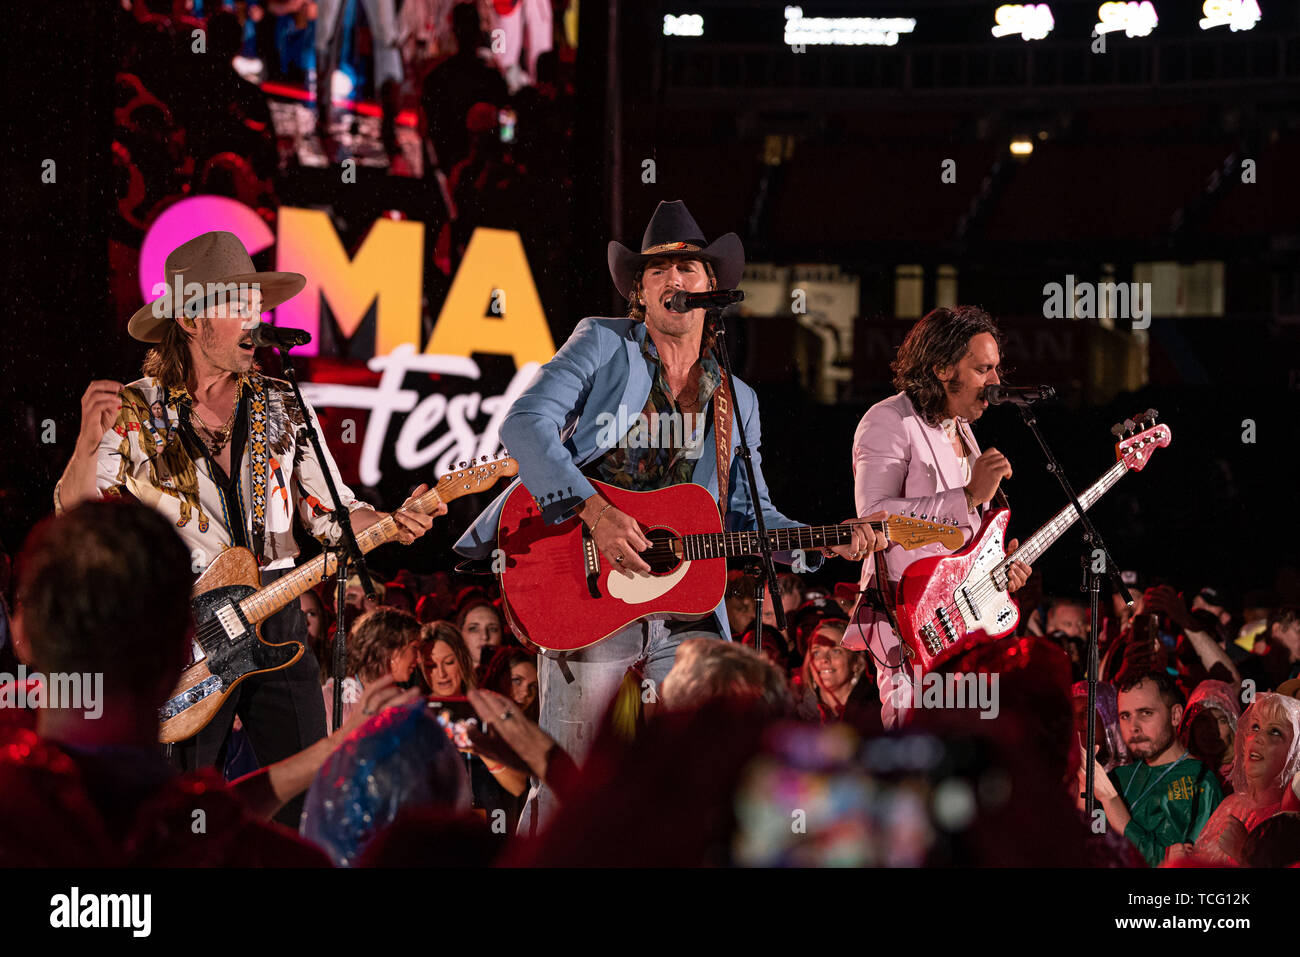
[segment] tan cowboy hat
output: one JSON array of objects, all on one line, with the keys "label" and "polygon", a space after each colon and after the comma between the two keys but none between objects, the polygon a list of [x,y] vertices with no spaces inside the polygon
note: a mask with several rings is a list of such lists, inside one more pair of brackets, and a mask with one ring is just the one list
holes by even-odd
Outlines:
[{"label": "tan cowboy hat", "polygon": [[160,342],[167,323],[173,320],[172,293],[179,277],[184,298],[186,288],[193,282],[208,288],[209,284],[225,286],[230,284],[257,285],[262,295],[262,310],[270,310],[291,298],[303,289],[306,283],[306,276],[291,272],[257,272],[251,258],[239,239],[230,231],[212,231],[200,235],[173,250],[165,259],[166,295],[144,305],[129,319],[128,332],[132,337],[145,342]]}]

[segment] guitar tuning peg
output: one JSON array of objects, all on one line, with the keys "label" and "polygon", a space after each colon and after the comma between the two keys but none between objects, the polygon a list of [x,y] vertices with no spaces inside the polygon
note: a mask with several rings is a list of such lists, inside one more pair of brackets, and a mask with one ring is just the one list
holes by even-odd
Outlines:
[{"label": "guitar tuning peg", "polygon": [[459,464],[459,468],[463,469],[467,467],[469,463],[465,461],[461,461]]},{"label": "guitar tuning peg", "polygon": [[1124,429],[1123,423],[1117,423],[1112,426],[1110,430],[1115,437],[1122,438],[1125,430]]}]

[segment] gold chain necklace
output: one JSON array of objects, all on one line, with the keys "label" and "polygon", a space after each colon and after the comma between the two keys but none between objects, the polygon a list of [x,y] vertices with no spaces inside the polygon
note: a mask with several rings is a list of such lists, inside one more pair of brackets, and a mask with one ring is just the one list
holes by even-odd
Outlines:
[{"label": "gold chain necklace", "polygon": [[204,421],[192,404],[190,408],[192,418],[198,426],[210,451],[214,456],[219,454],[231,438],[235,418],[238,411],[245,381],[245,377],[241,376],[237,383],[234,399],[231,412],[225,424],[218,429],[214,429]]}]

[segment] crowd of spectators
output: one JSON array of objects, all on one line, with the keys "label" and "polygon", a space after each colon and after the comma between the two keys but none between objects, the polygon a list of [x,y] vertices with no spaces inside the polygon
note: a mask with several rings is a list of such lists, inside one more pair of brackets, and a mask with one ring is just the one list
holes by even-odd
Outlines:
[{"label": "crowd of spectators", "polygon": [[[119,10],[113,145],[116,212],[112,234],[113,274],[118,301],[129,302],[138,292],[134,261],[149,227],[163,210],[192,195],[217,195],[236,199],[273,226],[280,201],[300,163],[297,128],[277,131],[265,82],[274,79],[312,95],[314,60],[289,57],[284,48],[296,29],[308,34],[290,46],[311,51],[316,3],[171,0],[132,0]],[[565,249],[551,240],[557,222],[566,221],[572,188],[572,50],[563,45],[512,46],[515,62],[505,62],[492,32],[502,14],[493,3],[405,0],[396,9],[406,65],[400,91],[383,97],[382,139],[393,171],[413,173],[417,166],[400,160],[394,124],[401,109],[414,118],[423,157],[418,167],[431,184],[432,206],[416,210],[427,222],[432,263],[446,276],[453,276],[476,227],[519,230],[542,270]],[[329,126],[316,130],[327,162],[343,160]],[[362,30],[352,0],[344,26],[350,51]],[[532,0],[503,15],[538,18]]]},{"label": "crowd of spectators", "polygon": [[[1,711],[0,800],[10,832],[0,844],[11,863],[70,852],[58,842],[34,848],[24,821],[56,828],[63,814],[97,812],[78,832],[109,861],[152,864],[174,853],[138,837],[152,822],[174,827],[200,793],[244,843],[204,851],[227,863],[292,845],[284,861],[377,865],[399,863],[630,864],[1065,864],[1122,866],[1274,866],[1300,862],[1300,608],[1264,593],[1237,604],[1218,586],[1181,593],[1165,583],[1136,591],[1133,608],[1107,604],[1101,653],[1108,669],[1096,690],[1095,794],[1104,827],[1084,816],[1087,609],[1071,598],[1028,597],[1018,635],[980,644],[945,667],[950,672],[999,676],[997,719],[986,721],[972,708],[917,709],[901,730],[883,731],[873,657],[839,645],[858,596],[852,587],[826,588],[788,571],[778,581],[789,627],[777,629],[774,604],[765,602],[762,653],[756,655],[755,575],[740,567],[730,573],[725,600],[733,640],[685,642],[662,688],[633,681],[631,700],[615,700],[604,731],[580,767],[538,725],[538,650],[516,631],[491,578],[404,570],[368,598],[354,579],[347,591],[342,728],[300,755],[222,783],[213,773],[175,778],[151,744],[156,708],[179,668],[156,648],[162,631],[185,649],[188,575],[158,576],[149,569],[179,543],[164,521],[136,505],[91,504],[37,528],[18,563],[16,650],[34,669],[104,672],[111,721],[99,724],[50,711],[25,722]],[[331,602],[318,590],[299,598],[329,711],[333,703]],[[543,780],[562,798],[560,813],[541,834],[514,834],[529,786]],[[308,804],[301,839],[268,822],[277,809],[321,777],[324,766],[335,791]],[[431,733],[429,700],[458,702],[475,720],[458,735]],[[959,825],[941,818],[943,804],[911,798],[960,785],[978,797]],[[114,581],[149,574],[147,608]],[[108,636],[146,625],[152,638],[122,642],[107,656]],[[810,814],[806,835],[789,834],[791,807]],[[838,789],[835,806],[817,806],[828,784]],[[646,822],[630,833],[620,822]]]}]

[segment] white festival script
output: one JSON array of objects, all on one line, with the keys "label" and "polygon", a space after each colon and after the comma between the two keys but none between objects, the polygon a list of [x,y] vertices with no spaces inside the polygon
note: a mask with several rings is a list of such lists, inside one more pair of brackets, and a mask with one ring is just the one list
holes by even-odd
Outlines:
[{"label": "white festival script", "polygon": [[[369,369],[382,375],[376,387],[317,382],[301,384],[304,396],[314,408],[359,409],[370,411],[359,460],[359,483],[373,487],[383,478],[379,460],[387,441],[394,414],[409,413],[402,424],[393,448],[397,463],[403,470],[418,471],[433,462],[437,476],[455,471],[458,463],[500,451],[499,427],[510,406],[533,379],[541,365],[536,362],[527,363],[516,371],[504,394],[485,397],[478,391],[457,392],[455,384],[444,382],[445,389],[421,399],[418,391],[402,387],[408,373],[434,374],[476,382],[481,374],[478,365],[471,357],[416,353],[413,344],[402,344],[383,356],[377,356],[366,362]],[[479,431],[474,423],[482,416],[489,416],[486,425]]]}]

